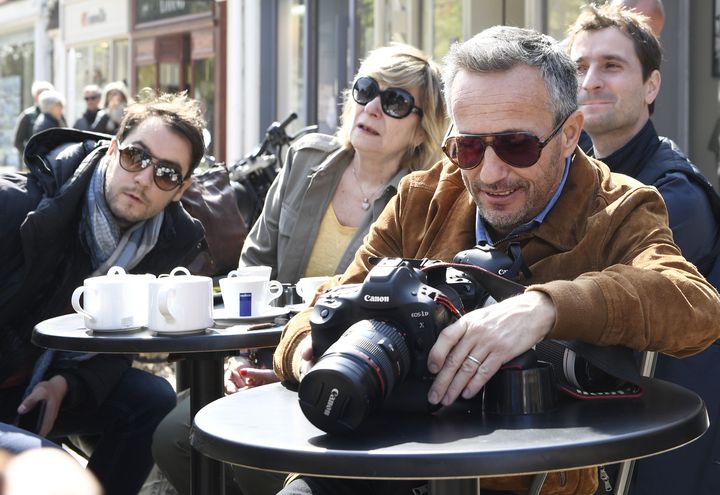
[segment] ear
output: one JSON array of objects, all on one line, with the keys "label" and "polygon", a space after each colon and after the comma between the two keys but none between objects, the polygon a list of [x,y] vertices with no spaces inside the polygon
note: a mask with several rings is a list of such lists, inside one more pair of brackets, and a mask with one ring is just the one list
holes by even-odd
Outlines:
[{"label": "ear", "polygon": [[654,102],[659,92],[661,84],[661,76],[660,71],[656,69],[652,71],[647,80],[644,84],[645,88],[645,103],[649,105]]},{"label": "ear", "polygon": [[189,177],[184,181],[182,185],[177,191],[174,196],[173,195],[172,201],[176,202],[180,200],[185,191],[189,188],[192,183],[192,177]]},{"label": "ear", "polygon": [[106,153],[107,156],[114,154],[118,147],[118,143],[117,138],[113,137],[110,143],[110,145]]},{"label": "ear", "polygon": [[573,153],[577,145],[583,125],[584,119],[582,112],[577,110],[568,117],[562,130],[560,133],[562,152],[562,156],[567,157]]}]

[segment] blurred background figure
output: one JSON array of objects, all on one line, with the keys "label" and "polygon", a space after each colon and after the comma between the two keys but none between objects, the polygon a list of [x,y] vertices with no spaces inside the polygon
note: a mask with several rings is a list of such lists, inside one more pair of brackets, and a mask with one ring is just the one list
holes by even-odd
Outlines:
[{"label": "blurred background figure", "polygon": [[65,103],[64,97],[55,89],[44,91],[39,98],[38,103],[41,113],[34,122],[32,133],[36,134],[45,130],[58,127],[67,127],[63,114]]},{"label": "blurred background figure", "polygon": [[663,29],[665,21],[665,14],[662,0],[614,0],[610,3],[614,5],[622,6],[636,11],[646,16],[648,19],[647,23],[655,36],[659,38]]},{"label": "blurred background figure", "polygon": [[18,150],[20,167],[22,169],[22,158],[26,144],[33,134],[33,127],[36,119],[42,113],[38,104],[39,97],[45,90],[54,90],[54,86],[49,81],[36,81],[32,83],[31,93],[35,103],[33,106],[27,108],[19,115],[15,129],[14,147]]},{"label": "blurred background figure", "polygon": [[27,451],[7,459],[2,474],[4,479],[2,494],[10,495],[102,495],[103,491],[99,483],[90,471],[85,469],[74,459],[70,455],[59,449],[51,448],[41,448]]},{"label": "blurred background figure", "polygon": [[123,116],[125,109],[129,102],[129,93],[125,84],[121,81],[116,81],[107,84],[103,89],[102,106],[101,114],[97,119],[97,125],[92,131],[115,135]]},{"label": "blurred background figure", "polygon": [[101,88],[95,84],[84,86],[83,92],[83,96],[86,103],[86,109],[82,116],[76,120],[73,127],[80,130],[94,131],[102,115],[100,113],[100,102],[102,94]]}]

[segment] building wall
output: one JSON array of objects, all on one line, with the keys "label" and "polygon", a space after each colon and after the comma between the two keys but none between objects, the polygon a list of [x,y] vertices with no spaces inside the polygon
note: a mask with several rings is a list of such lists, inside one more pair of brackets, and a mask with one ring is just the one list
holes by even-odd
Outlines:
[{"label": "building wall", "polygon": [[717,133],[720,128],[720,79],[712,75],[713,39],[713,4],[715,0],[710,1],[691,2],[690,20],[692,28],[692,33],[689,57],[690,61],[690,90],[689,101],[690,115],[689,138],[689,156],[717,188],[718,181],[717,177],[718,155],[708,147],[712,143],[719,146]]}]

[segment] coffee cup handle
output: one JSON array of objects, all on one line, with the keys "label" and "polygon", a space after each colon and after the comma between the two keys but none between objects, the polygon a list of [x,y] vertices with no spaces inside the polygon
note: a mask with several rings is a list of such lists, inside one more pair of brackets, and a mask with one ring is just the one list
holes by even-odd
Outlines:
[{"label": "coffee cup handle", "polygon": [[281,282],[274,280],[269,282],[269,286],[268,287],[270,295],[270,298],[268,299],[268,303],[280,297],[284,290]]},{"label": "coffee cup handle", "polygon": [[84,309],[80,304],[80,298],[87,287],[83,286],[78,286],[73,292],[71,299],[71,303],[74,310],[79,314],[91,320],[95,320],[95,317],[86,311]]},{"label": "coffee cup handle", "polygon": [[187,268],[183,267],[175,267],[170,273],[171,276],[175,276],[179,273],[186,275],[190,275],[190,271]]},{"label": "coffee cup handle", "polygon": [[168,301],[171,291],[174,295],[174,289],[171,287],[162,287],[158,293],[158,309],[164,318],[168,323],[175,323],[175,318],[172,314],[169,307]]}]

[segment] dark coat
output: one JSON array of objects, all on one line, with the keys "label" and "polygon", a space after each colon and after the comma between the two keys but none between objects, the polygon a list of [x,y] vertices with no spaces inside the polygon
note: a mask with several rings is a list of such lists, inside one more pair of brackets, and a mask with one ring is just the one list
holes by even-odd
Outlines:
[{"label": "dark coat", "polygon": [[32,106],[25,109],[18,117],[15,132],[14,145],[21,157],[23,153],[25,146],[30,138],[33,134],[33,127],[36,120],[41,113],[39,106]]},{"label": "dark coat", "polygon": [[76,120],[73,126],[73,128],[80,130],[89,131],[95,131],[95,128],[102,115],[100,110],[92,111],[86,110],[81,117]]},{"label": "dark coat", "polygon": [[35,121],[32,129],[33,135],[46,130],[59,127],[64,127],[64,123],[62,123],[49,113],[41,113]]},{"label": "dark coat", "polygon": [[[69,129],[56,129],[33,137],[28,144],[25,156],[30,174],[0,174],[0,305],[0,383],[32,364],[41,351],[29,342],[32,330],[39,321],[71,312],[70,299],[72,291],[93,272],[87,246],[79,233],[82,209],[87,188],[93,171],[106,152],[108,142],[98,135]],[[174,267],[188,264],[206,247],[202,225],[186,213],[179,203],[173,201],[166,209],[157,244],[132,271],[138,273],[167,273]],[[88,399],[101,403],[129,363],[128,359],[116,356],[98,356],[79,364],[78,368],[59,372],[68,379],[69,389],[64,406],[78,405]]]}]

